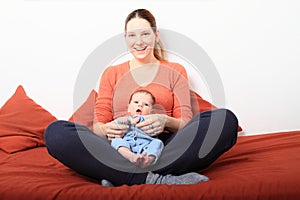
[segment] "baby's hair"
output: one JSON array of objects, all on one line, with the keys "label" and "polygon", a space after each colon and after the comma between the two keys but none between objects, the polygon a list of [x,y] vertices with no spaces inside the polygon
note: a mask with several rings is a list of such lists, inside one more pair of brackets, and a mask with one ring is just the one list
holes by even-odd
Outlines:
[{"label": "baby's hair", "polygon": [[130,103],[134,94],[140,93],[149,94],[151,97],[153,102],[152,105],[154,105],[156,101],[154,95],[150,92],[148,90],[142,89],[138,89],[136,90],[132,93],[130,97],[129,102]]}]

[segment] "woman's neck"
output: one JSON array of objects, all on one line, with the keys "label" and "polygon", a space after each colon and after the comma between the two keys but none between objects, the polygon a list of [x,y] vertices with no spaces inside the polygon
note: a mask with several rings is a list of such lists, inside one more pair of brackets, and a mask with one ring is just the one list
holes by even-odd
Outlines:
[{"label": "woman's neck", "polygon": [[158,64],[159,62],[159,60],[154,57],[151,58],[146,60],[140,60],[133,58],[130,62],[130,68],[132,69],[142,66],[150,64]]}]

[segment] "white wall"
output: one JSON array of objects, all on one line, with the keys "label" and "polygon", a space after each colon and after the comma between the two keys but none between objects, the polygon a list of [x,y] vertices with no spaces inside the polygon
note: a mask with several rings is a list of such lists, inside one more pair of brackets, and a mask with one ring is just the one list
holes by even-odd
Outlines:
[{"label": "white wall", "polygon": [[76,78],[83,64],[92,51],[105,41],[122,32],[125,18],[129,12],[137,8],[147,8],[155,15],[160,28],[169,29],[180,33],[190,38],[202,47],[213,61],[223,82],[226,98],[226,106],[236,113],[246,134],[265,133],[300,129],[300,113],[299,96],[300,88],[298,70],[300,63],[300,2],[296,0],[246,0],[242,1],[236,0],[184,0],[180,1],[162,0],[149,1],[143,0],[113,0],[109,1],[83,0],[70,1],[66,0],[57,1],[43,0],[8,1],[0,0],[0,105],[2,106],[13,93],[18,85],[23,85],[29,96],[59,119],[68,119],[73,112],[73,95]]}]

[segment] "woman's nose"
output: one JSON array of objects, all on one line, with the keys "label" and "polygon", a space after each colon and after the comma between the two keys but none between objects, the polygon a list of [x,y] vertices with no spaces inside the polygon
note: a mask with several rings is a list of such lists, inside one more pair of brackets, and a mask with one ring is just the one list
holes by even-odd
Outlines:
[{"label": "woman's nose", "polygon": [[137,44],[141,44],[142,43],[142,39],[141,36],[137,36],[136,39],[135,43]]}]

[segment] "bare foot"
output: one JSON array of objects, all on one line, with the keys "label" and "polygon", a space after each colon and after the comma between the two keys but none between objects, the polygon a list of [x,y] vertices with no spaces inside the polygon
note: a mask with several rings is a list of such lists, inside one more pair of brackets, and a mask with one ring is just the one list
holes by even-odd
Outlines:
[{"label": "bare foot", "polygon": [[155,156],[151,155],[149,156],[145,153],[144,152],[141,156],[142,160],[141,158],[140,166],[141,168],[145,168],[150,165],[152,164],[155,159]]},{"label": "bare foot", "polygon": [[126,147],[121,146],[120,148],[119,146],[118,152],[122,155],[132,163],[133,163],[138,166],[140,165],[142,158],[143,160],[142,155],[134,153],[129,149]]},{"label": "bare foot", "polygon": [[129,160],[129,161],[138,166],[139,166],[142,161],[143,160],[142,155],[134,153],[133,153],[130,159]]}]

